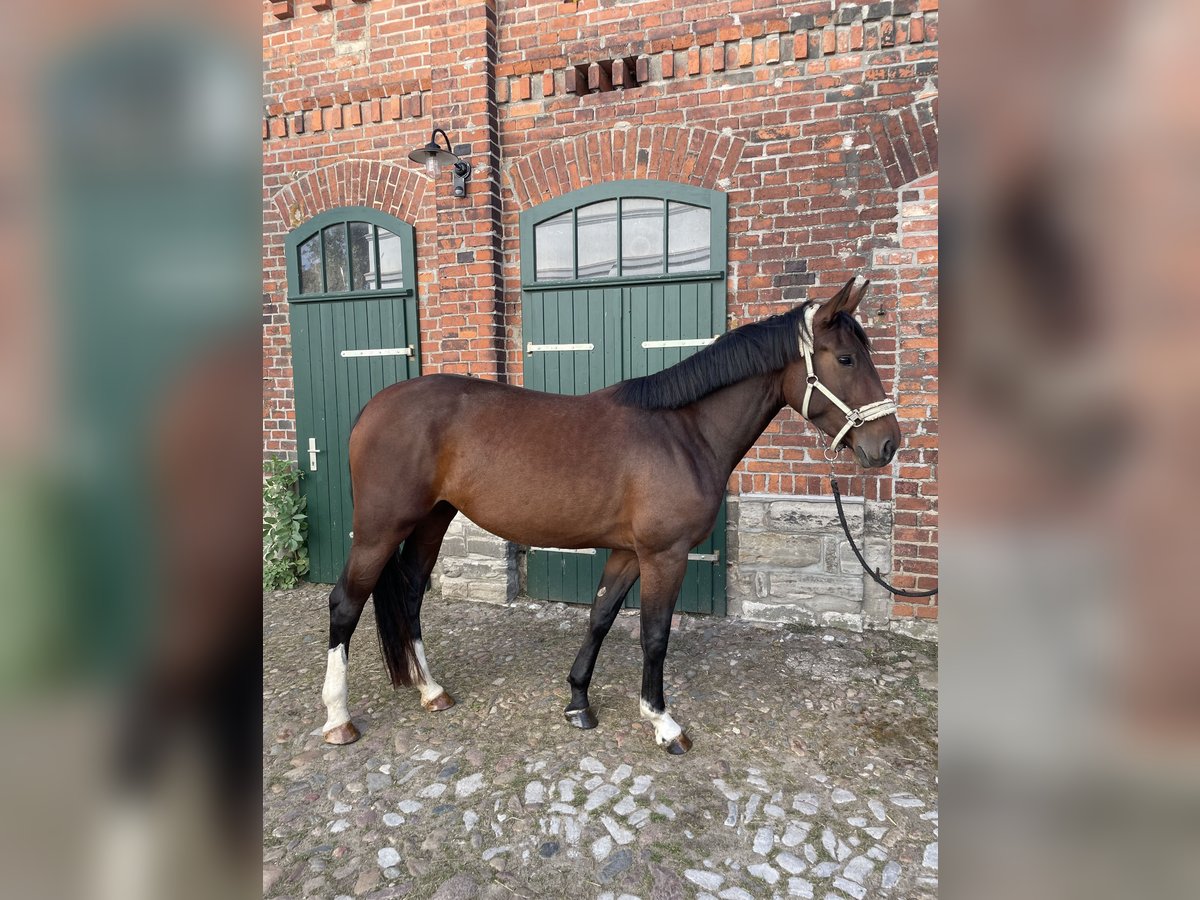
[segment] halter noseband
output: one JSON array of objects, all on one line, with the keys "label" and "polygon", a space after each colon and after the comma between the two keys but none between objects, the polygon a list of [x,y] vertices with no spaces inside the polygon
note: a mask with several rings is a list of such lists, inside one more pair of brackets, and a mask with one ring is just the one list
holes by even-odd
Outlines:
[{"label": "halter noseband", "polygon": [[853,409],[848,406],[820,381],[816,373],[813,357],[815,335],[814,322],[818,304],[812,304],[804,312],[804,325],[800,331],[800,348],[803,355],[807,371],[805,392],[801,412],[805,419],[809,419],[809,404],[814,387],[825,395],[846,417],[847,421],[833,440],[830,449],[836,454],[840,444],[850,429],[859,427],[866,423],[895,413],[897,409],[895,402],[890,399],[878,401]]}]

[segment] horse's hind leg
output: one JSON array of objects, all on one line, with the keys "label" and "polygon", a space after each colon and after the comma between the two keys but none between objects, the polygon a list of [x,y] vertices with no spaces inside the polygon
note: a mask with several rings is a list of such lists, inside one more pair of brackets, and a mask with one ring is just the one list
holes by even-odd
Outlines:
[{"label": "horse's hind leg", "polygon": [[358,739],[359,733],[351,721],[348,706],[348,654],[349,644],[366,602],[379,580],[381,573],[406,533],[402,532],[377,539],[356,536],[346,564],[329,598],[330,634],[326,677],[321,696],[327,710],[327,718],[323,728],[325,742],[333,744],[348,744]]},{"label": "horse's hind leg", "polygon": [[687,547],[680,551],[672,551],[642,558],[641,634],[644,656],[643,674],[640,707],[642,717],[649,720],[654,727],[656,742],[670,753],[677,755],[685,753],[691,748],[691,742],[667,711],[663,689],[663,671],[670,631],[672,614],[685,572],[687,561]]},{"label": "horse's hind leg", "polygon": [[618,613],[624,598],[639,576],[638,559],[632,551],[617,550],[612,553],[605,567],[592,607],[588,633],[571,670],[568,680],[572,690],[572,698],[565,711],[565,720],[577,727],[587,729],[596,727],[597,721],[588,701],[588,690],[600,648]]},{"label": "horse's hind leg", "polygon": [[429,711],[442,711],[454,705],[454,700],[431,676],[421,635],[420,612],[423,597],[446,531],[457,511],[452,505],[443,501],[437,504],[427,517],[418,523],[404,545],[399,558],[406,574],[406,582],[411,586],[403,614],[408,617],[408,627],[413,639],[414,654],[419,672],[417,681],[420,692],[422,706]]}]

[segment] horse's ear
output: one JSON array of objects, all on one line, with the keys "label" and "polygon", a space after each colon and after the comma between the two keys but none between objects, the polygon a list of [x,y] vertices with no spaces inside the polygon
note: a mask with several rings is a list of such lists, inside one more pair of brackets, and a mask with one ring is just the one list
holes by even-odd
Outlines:
[{"label": "horse's ear", "polygon": [[820,318],[826,321],[839,312],[844,312],[852,316],[865,295],[870,282],[861,276],[855,276],[846,283],[833,298],[821,305],[819,312]]}]

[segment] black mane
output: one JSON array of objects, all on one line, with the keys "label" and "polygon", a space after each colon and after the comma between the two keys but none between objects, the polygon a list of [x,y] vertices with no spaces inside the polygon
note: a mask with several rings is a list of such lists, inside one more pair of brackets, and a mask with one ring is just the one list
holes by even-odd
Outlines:
[{"label": "black mane", "polygon": [[[648,410],[676,409],[689,405],[719,389],[753,377],[780,370],[801,358],[798,329],[804,327],[804,311],[814,301],[809,301],[789,311],[744,325],[721,336],[710,345],[677,364],[657,373],[624,381],[617,385],[613,398],[622,404]],[[839,311],[830,321],[830,327],[850,328],[855,337],[869,348],[869,341],[861,326],[852,315]]]}]

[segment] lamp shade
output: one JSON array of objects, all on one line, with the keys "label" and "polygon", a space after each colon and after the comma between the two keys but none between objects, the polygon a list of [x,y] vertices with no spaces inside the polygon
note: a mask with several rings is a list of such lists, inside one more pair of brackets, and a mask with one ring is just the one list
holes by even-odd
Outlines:
[{"label": "lamp shade", "polygon": [[408,159],[425,167],[432,176],[436,177],[442,166],[451,166],[459,161],[459,158],[447,150],[440,147],[432,141],[424,146],[409,153]]}]

